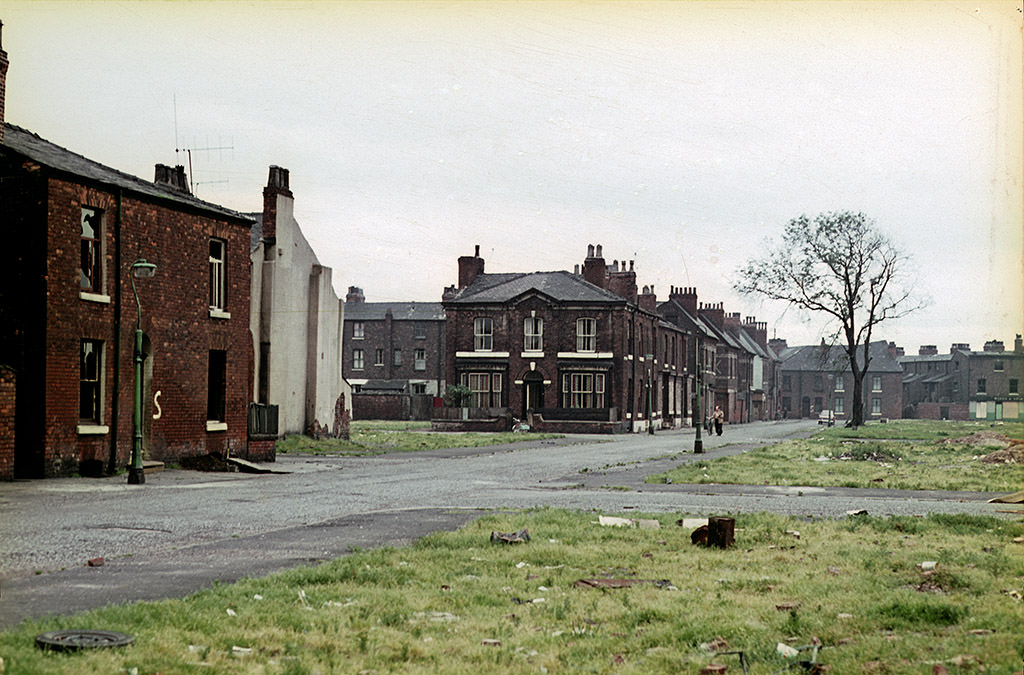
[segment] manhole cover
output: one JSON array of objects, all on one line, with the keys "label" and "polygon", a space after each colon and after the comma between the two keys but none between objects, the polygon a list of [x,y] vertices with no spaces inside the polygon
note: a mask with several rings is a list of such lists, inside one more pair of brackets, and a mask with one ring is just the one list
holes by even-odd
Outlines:
[{"label": "manhole cover", "polygon": [[74,651],[82,649],[102,648],[126,646],[133,643],[134,637],[126,634],[109,631],[85,630],[63,630],[49,632],[38,635],[35,640],[37,646],[42,649],[57,651]]}]

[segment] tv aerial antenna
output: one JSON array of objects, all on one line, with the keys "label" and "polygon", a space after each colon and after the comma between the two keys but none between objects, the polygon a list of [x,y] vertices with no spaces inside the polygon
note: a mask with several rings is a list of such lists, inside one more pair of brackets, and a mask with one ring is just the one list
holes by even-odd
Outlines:
[{"label": "tv aerial antenna", "polygon": [[223,158],[223,151],[234,151],[233,139],[229,140],[230,145],[221,145],[218,137],[218,145],[213,146],[209,145],[208,138],[206,146],[200,147],[195,147],[196,143],[194,138],[192,147],[183,147],[179,140],[176,100],[176,93],[173,97],[174,109],[175,143],[176,163],[181,152],[185,152],[187,156],[188,172],[190,184],[190,192],[195,195],[195,186],[207,184],[220,184],[229,183],[228,179],[201,181],[195,181],[193,172],[192,157],[193,152],[216,152],[220,153],[219,158]]}]

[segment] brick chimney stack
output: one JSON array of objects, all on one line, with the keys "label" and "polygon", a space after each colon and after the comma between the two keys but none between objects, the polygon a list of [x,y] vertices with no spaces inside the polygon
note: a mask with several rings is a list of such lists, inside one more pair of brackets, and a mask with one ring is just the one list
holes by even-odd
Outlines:
[{"label": "brick chimney stack", "polygon": [[746,317],[743,328],[757,344],[767,351],[769,348],[767,334],[767,322],[757,322],[755,317]]},{"label": "brick chimney stack", "polygon": [[188,184],[187,176],[182,165],[177,165],[173,168],[169,166],[161,164],[156,164],[154,183],[167,186],[179,192],[186,194],[191,194]]},{"label": "brick chimney stack", "polygon": [[476,277],[484,272],[484,259],[479,257],[480,246],[476,244],[474,256],[462,256],[458,258],[458,289],[460,290],[472,284]]},{"label": "brick chimney stack", "polygon": [[702,304],[698,309],[698,313],[700,317],[708,320],[720,331],[724,329],[725,317],[723,302],[711,303]]},{"label": "brick chimney stack", "polygon": [[673,287],[670,293],[670,298],[685,308],[688,313],[695,317],[698,311],[697,292],[695,287]]},{"label": "brick chimney stack", "polygon": [[606,288],[606,265],[602,253],[602,249],[601,245],[594,246],[592,244],[588,246],[587,256],[583,264],[583,276],[584,280],[602,289]]},{"label": "brick chimney stack", "polygon": [[654,285],[650,286],[644,286],[641,293],[638,297],[637,303],[640,308],[649,312],[655,313],[657,309],[657,298],[654,289]]},{"label": "brick chimney stack", "polygon": [[768,341],[768,346],[774,353],[777,357],[783,351],[788,348],[788,344],[786,339],[774,337]]},{"label": "brick chimney stack", "polygon": [[5,115],[5,101],[6,79],[9,63],[7,52],[3,50],[2,43],[2,32],[3,24],[0,20],[0,144],[2,144],[4,139]]},{"label": "brick chimney stack", "polygon": [[606,289],[634,304],[638,304],[638,298],[636,278],[636,274],[631,261],[627,270],[626,260],[622,261],[621,270],[619,267],[619,261],[615,261],[611,267],[606,270]]},{"label": "brick chimney stack", "polygon": [[1004,342],[1000,340],[990,340],[985,343],[983,349],[984,352],[1005,352]]},{"label": "brick chimney stack", "polygon": [[921,345],[919,348],[919,356],[925,356],[936,355],[938,354],[938,350],[936,345]]},{"label": "brick chimney stack", "polygon": [[362,304],[365,300],[363,291],[360,287],[350,286],[345,299],[346,304]]},{"label": "brick chimney stack", "polygon": [[1024,352],[1024,339],[1021,334],[1016,334],[1014,344],[1014,352],[1019,353]]},{"label": "brick chimney stack", "polygon": [[277,196],[283,196],[293,199],[293,195],[289,187],[289,170],[271,164],[269,168],[268,182],[263,191],[264,200],[263,205],[262,225],[263,239],[267,246],[265,251],[276,243],[276,230],[278,211]]}]

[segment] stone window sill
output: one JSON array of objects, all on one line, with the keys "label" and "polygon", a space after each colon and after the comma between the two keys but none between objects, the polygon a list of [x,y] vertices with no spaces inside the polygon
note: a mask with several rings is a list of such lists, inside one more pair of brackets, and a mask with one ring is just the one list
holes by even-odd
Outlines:
[{"label": "stone window sill", "polygon": [[208,420],[206,423],[206,430],[209,432],[216,432],[227,431],[228,427],[227,423],[218,421]]},{"label": "stone window sill", "polygon": [[110,304],[111,301],[110,296],[104,294],[100,294],[83,291],[80,291],[79,296],[81,300],[103,304]]},{"label": "stone window sill", "polygon": [[211,308],[209,312],[210,318],[219,319],[231,319],[231,313],[221,310],[221,309]]},{"label": "stone window sill", "polygon": [[105,435],[109,433],[109,425],[83,424],[79,424],[77,427],[77,433],[80,435]]}]

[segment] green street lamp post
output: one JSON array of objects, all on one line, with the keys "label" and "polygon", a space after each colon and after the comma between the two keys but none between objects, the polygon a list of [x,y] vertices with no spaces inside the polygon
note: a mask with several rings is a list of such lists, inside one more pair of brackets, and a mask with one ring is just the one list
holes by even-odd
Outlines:
[{"label": "green street lamp post", "polygon": [[696,433],[693,450],[695,454],[703,453],[703,443],[701,435],[703,423],[703,418],[701,398],[701,372],[702,368],[701,364],[700,341],[698,336],[695,346],[695,356],[696,388],[697,393],[695,417],[697,422],[696,429]]},{"label": "green street lamp post", "polygon": [[141,328],[142,310],[135,283],[135,278],[149,278],[155,274],[156,265],[148,262],[144,259],[139,259],[131,264],[131,281],[133,293],[137,306],[137,321],[134,346],[134,385],[133,434],[131,456],[131,464],[128,471],[128,484],[144,484],[146,479],[142,463],[142,393],[143,333]]},{"label": "green street lamp post", "polygon": [[647,395],[647,406],[648,428],[648,432],[651,436],[655,434],[653,423],[653,383],[652,379],[653,375],[653,354],[645,354],[645,358],[648,364]]}]

